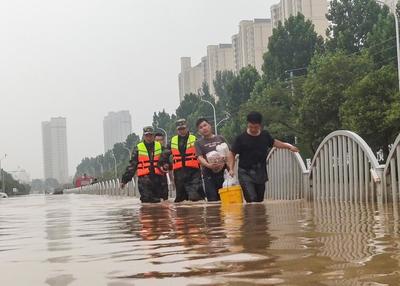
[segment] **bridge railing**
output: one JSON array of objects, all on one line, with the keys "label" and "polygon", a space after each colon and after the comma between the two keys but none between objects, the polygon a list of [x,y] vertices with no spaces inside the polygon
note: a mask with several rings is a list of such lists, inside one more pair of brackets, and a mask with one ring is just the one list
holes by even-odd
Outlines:
[{"label": "bridge railing", "polygon": [[353,132],[345,130],[340,130],[331,133],[324,139],[318,148],[308,169],[304,165],[304,161],[300,155],[286,150],[272,149],[267,159],[267,169],[269,176],[269,180],[266,185],[267,189],[266,198],[276,200],[288,200],[302,198],[313,200],[330,200],[355,202],[386,201],[390,192],[389,200],[400,201],[400,134],[397,138],[389,155],[386,165],[380,165],[376,157],[369,146],[360,136]]},{"label": "bridge railing", "polygon": [[379,164],[371,149],[361,137],[353,132],[344,130],[340,130],[331,133],[325,138],[318,148],[312,161],[310,168],[310,180],[313,199],[361,202],[375,201],[382,198],[382,174],[384,166]]},{"label": "bridge railing", "polygon": [[266,198],[272,200],[292,200],[305,198],[308,191],[308,176],[309,172],[306,168],[302,158],[298,153],[293,153],[287,150],[281,149],[273,148],[267,158],[267,170],[269,178],[266,187],[267,191]]},{"label": "bridge railing", "polygon": [[102,195],[115,196],[134,197],[138,196],[139,192],[138,193],[137,185],[134,181],[130,181],[125,187],[124,189],[120,189],[120,183],[119,179],[112,179],[114,180],[109,180],[90,185],[80,187],[71,189],[66,189],[62,192],[65,194],[91,194]]},{"label": "bridge railing", "polygon": [[[266,198],[272,200],[292,200],[296,199],[325,200],[356,202],[385,201],[389,198],[398,203],[400,199],[400,135],[398,136],[388,157],[386,165],[380,165],[371,149],[361,137],[353,132],[344,130],[340,130],[331,133],[322,141],[315,154],[308,169],[305,166],[304,161],[299,153],[292,153],[287,150],[273,148],[267,158],[267,169],[269,176],[269,180],[266,184],[267,189]],[[124,189],[120,188],[119,179],[106,181],[76,189],[64,190],[64,193],[81,193],[118,196],[138,197],[139,193],[136,182],[131,182]],[[170,197],[174,197],[174,190],[170,189]]]},{"label": "bridge railing", "polygon": [[399,203],[400,181],[400,133],[394,143],[388,156],[388,158],[384,168],[383,174],[384,188],[390,199],[395,203]]}]

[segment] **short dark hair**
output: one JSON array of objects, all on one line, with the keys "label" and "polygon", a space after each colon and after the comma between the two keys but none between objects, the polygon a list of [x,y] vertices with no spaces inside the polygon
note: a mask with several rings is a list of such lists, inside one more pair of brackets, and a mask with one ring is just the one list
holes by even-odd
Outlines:
[{"label": "short dark hair", "polygon": [[203,117],[201,118],[199,118],[196,122],[196,128],[198,128],[201,123],[206,122],[209,124],[211,123],[205,118]]},{"label": "short dark hair", "polygon": [[254,111],[252,112],[250,112],[247,116],[247,121],[248,123],[257,124],[261,124],[262,122],[262,117],[261,113]]},{"label": "short dark hair", "polygon": [[155,135],[155,137],[158,136],[164,137],[164,134],[160,132],[156,132]]}]

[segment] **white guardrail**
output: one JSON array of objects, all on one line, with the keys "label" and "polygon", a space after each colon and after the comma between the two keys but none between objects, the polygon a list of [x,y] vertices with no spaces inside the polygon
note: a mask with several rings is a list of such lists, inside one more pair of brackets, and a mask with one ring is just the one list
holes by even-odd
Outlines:
[{"label": "white guardrail", "polygon": [[[309,168],[307,169],[300,154],[291,152],[287,150],[273,148],[267,158],[267,168],[269,180],[266,184],[266,200],[291,200],[302,199],[359,202],[382,201],[392,200],[399,203],[400,197],[400,134],[394,143],[385,165],[380,165],[371,149],[361,137],[353,132],[345,130],[340,130],[331,133],[323,140],[316,152]],[[139,197],[139,193],[136,182],[132,181],[122,190],[118,179],[115,179],[79,188],[63,190],[65,194],[73,193],[80,194],[91,194],[117,196]],[[175,195],[174,190],[170,187],[170,198]]]}]

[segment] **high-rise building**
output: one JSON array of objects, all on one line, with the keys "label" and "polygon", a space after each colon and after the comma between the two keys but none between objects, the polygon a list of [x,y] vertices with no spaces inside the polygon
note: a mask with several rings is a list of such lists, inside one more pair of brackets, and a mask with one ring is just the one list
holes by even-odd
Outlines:
[{"label": "high-rise building", "polygon": [[218,45],[211,45],[207,46],[207,62],[208,66],[207,71],[207,76],[206,80],[209,86],[211,94],[214,94],[214,87],[213,83],[216,78],[217,71],[235,71],[235,67],[234,52],[232,44],[220,44]]},{"label": "high-rise building", "polygon": [[[397,0],[384,0],[384,2],[390,9],[392,13],[395,13],[396,9]],[[378,3],[381,1],[377,1]]]},{"label": "high-rise building", "polygon": [[125,110],[126,111],[113,112],[109,112],[107,116],[105,116],[103,121],[104,139],[104,148],[105,152],[113,148],[114,144],[126,141],[127,136],[132,133],[132,120],[129,111]]},{"label": "high-rise building", "polygon": [[183,101],[185,95],[191,93],[197,94],[202,85],[205,80],[205,77],[207,73],[205,69],[206,69],[204,61],[207,59],[202,59],[202,62],[192,68],[191,63],[191,57],[181,57],[181,72],[179,75],[179,89],[180,101]]},{"label": "high-rise building", "polygon": [[263,61],[263,56],[267,49],[269,38],[272,34],[272,24],[270,19],[254,19],[254,21],[248,20],[244,20],[239,23],[239,33],[233,36],[232,37],[232,44],[234,52],[235,68],[236,72],[238,72],[244,67],[250,65],[255,67],[260,72],[261,72]]},{"label": "high-rise building", "polygon": [[56,179],[60,183],[68,183],[68,160],[67,139],[66,122],[66,118],[62,117],[55,117],[48,121],[42,122],[42,130],[43,152],[44,178],[47,179],[51,178]]},{"label": "high-rise building", "polygon": [[280,2],[276,4],[271,6],[271,18],[273,27],[277,27],[279,22],[283,22],[291,16],[300,13],[302,13],[305,17],[313,22],[315,31],[320,35],[325,37],[327,28],[329,24],[326,15],[328,12],[328,8],[329,4],[327,0],[280,0]]},{"label": "high-rise building", "polygon": [[213,83],[216,77],[216,71],[226,71],[224,70],[235,71],[235,62],[232,44],[221,44],[217,45],[211,45],[207,46],[207,56],[201,58],[201,62],[195,66],[192,67],[190,57],[181,57],[181,71],[179,75],[179,93],[180,101],[183,101],[185,95],[191,93],[197,94],[202,87],[202,83],[206,82],[209,86],[211,94],[214,94],[214,88]]}]

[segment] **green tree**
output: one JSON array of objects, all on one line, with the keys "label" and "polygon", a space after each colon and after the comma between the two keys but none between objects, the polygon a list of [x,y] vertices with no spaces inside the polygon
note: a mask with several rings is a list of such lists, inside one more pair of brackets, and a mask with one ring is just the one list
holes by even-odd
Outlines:
[{"label": "green tree", "polygon": [[310,147],[314,152],[325,136],[331,132],[342,128],[342,125],[339,114],[339,110],[345,99],[345,91],[355,82],[367,74],[371,70],[372,64],[370,59],[366,56],[352,55],[346,55],[341,52],[336,54],[328,54],[314,58],[310,66],[308,75],[303,87],[303,91],[304,95],[301,101],[299,109],[299,125],[303,127],[304,139],[308,141]]},{"label": "green tree", "polygon": [[387,15],[389,12],[387,8],[381,8],[377,2],[373,0],[332,0],[328,11],[327,18],[331,23],[327,31],[327,35],[329,38],[327,42],[327,48],[331,51],[341,51],[348,53],[360,52],[367,42],[367,36],[373,29],[375,24],[378,23],[381,14]]},{"label": "green tree", "polygon": [[340,116],[343,123],[343,127],[358,133],[370,145],[372,149],[376,151],[382,148],[385,154],[388,155],[388,145],[392,143],[400,131],[400,109],[398,108],[400,101],[400,95],[397,91],[398,87],[397,74],[397,70],[391,65],[385,66],[378,70],[371,72],[352,86],[346,92],[346,99],[340,109]]},{"label": "green tree", "polygon": [[[304,15],[299,14],[296,16],[292,16],[285,20],[284,26],[280,21],[277,28],[273,28],[273,33],[269,40],[268,46],[268,50],[264,55],[264,62],[263,66],[264,78],[267,84],[271,84],[278,80],[283,81],[288,77],[287,70],[302,68],[306,68],[309,64],[316,51],[321,51],[323,48],[323,39],[314,30],[314,26],[310,20],[305,20]],[[295,73],[298,75],[301,73]]]},{"label": "green tree", "polygon": [[228,141],[232,141],[236,135],[240,133],[244,127],[244,121],[239,114],[240,107],[248,101],[254,89],[256,84],[261,78],[257,71],[254,67],[249,66],[240,70],[239,74],[234,76],[228,81],[224,84],[226,89],[225,93],[228,95],[225,99],[225,105],[219,104],[221,114],[223,110],[226,111],[230,114],[230,118],[221,129],[221,132],[225,137]]},{"label": "green tree", "polygon": [[378,15],[378,19],[377,23],[373,26],[372,31],[367,35],[367,39],[365,45],[369,54],[373,60],[376,68],[378,69],[383,66],[388,64],[397,65],[396,37],[395,28],[395,23],[394,14],[382,13]]}]

